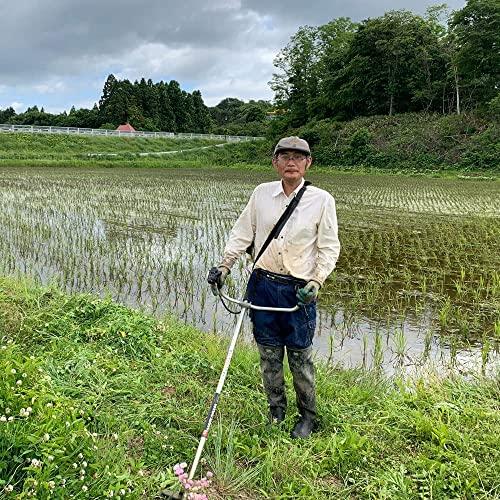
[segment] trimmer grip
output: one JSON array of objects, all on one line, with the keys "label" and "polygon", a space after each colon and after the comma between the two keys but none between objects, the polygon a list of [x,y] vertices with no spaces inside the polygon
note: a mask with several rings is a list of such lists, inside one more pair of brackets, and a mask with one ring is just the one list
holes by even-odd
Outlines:
[{"label": "trimmer grip", "polygon": [[210,285],[217,285],[220,289],[221,287],[220,282],[220,278],[222,274],[222,272],[216,267],[212,267],[209,271],[207,280]]}]

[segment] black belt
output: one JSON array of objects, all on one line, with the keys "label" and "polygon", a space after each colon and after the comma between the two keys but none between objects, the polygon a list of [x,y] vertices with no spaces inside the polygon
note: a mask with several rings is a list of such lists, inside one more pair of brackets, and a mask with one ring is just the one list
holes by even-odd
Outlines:
[{"label": "black belt", "polygon": [[278,282],[284,284],[288,284],[299,285],[303,286],[307,283],[306,280],[296,278],[290,275],[284,275],[276,273],[271,272],[260,268],[256,268],[254,272],[255,272],[257,276],[266,278],[270,280]]}]

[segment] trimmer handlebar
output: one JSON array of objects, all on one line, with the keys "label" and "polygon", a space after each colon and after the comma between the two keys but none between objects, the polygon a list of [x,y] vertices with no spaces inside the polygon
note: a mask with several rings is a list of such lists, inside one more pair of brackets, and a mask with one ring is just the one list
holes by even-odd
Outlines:
[{"label": "trimmer handlebar", "polygon": [[298,310],[300,306],[299,305],[289,308],[281,308],[261,306],[254,305],[249,302],[245,300],[240,300],[230,297],[224,293],[219,289],[217,289],[217,293],[224,299],[228,301],[236,304],[245,309],[250,309],[263,311],[282,312],[293,312]]}]

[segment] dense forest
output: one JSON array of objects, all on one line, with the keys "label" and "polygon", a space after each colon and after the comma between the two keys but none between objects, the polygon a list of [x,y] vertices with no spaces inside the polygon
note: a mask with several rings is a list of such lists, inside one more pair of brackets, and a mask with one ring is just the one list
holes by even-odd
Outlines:
[{"label": "dense forest", "polygon": [[474,110],[486,106],[494,99],[498,103],[500,87],[500,2],[496,0],[469,0],[464,8],[449,15],[444,5],[429,8],[424,18],[407,11],[391,11],[380,17],[366,20],[358,24],[346,18],[340,18],[320,27],[301,27],[274,61],[279,71],[274,75],[271,85],[276,95],[276,106],[287,111],[287,121],[295,127],[313,119],[334,118],[345,120],[360,116],[383,115],[420,111],[447,114]]},{"label": "dense forest", "polygon": [[108,75],[99,102],[91,109],[75,109],[55,115],[33,106],[18,115],[12,107],[0,111],[0,123],[37,124],[67,126],[115,128],[119,124],[128,121],[137,129],[156,131],[191,132],[210,132],[255,135],[274,135],[322,120],[342,122],[365,116],[411,113],[461,114],[473,112],[496,118],[500,112],[500,0],[468,0],[464,8],[450,13],[444,5],[430,7],[424,17],[405,10],[391,11],[381,16],[356,23],[348,18],[339,18],[319,27],[302,26],[275,58],[276,71],[270,83],[275,95],[274,104],[264,101],[244,102],[230,96],[211,109],[205,105],[200,91],[186,92],[176,80],[154,83],[151,79],[132,82]]}]

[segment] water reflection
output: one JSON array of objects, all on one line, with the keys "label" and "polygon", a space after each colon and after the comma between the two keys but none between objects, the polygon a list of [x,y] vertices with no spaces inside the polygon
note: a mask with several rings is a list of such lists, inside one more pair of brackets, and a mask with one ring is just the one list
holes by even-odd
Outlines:
[{"label": "water reflection", "polygon": [[[0,186],[0,274],[29,275],[42,283],[54,283],[69,292],[86,291],[109,296],[122,303],[140,308],[158,316],[172,311],[184,321],[206,331],[214,331],[230,335],[236,321],[212,295],[206,282],[206,271],[218,261],[229,230],[256,183],[263,181],[261,173],[257,181],[249,175],[244,178],[192,172],[156,171],[152,172],[51,169],[36,170],[4,169],[0,173],[4,181]],[[465,370],[495,369],[499,360],[497,351],[484,352],[479,344],[467,346],[445,343],[436,324],[437,313],[430,304],[417,312],[392,310],[378,318],[363,313],[353,301],[328,298],[325,294],[320,304],[315,345],[318,356],[335,365],[383,370],[388,373],[403,371],[410,373],[428,366]],[[241,297],[248,274],[241,261],[231,275],[229,293]],[[250,323],[245,321],[242,336],[251,341]],[[388,224],[384,213],[383,223]]]}]

